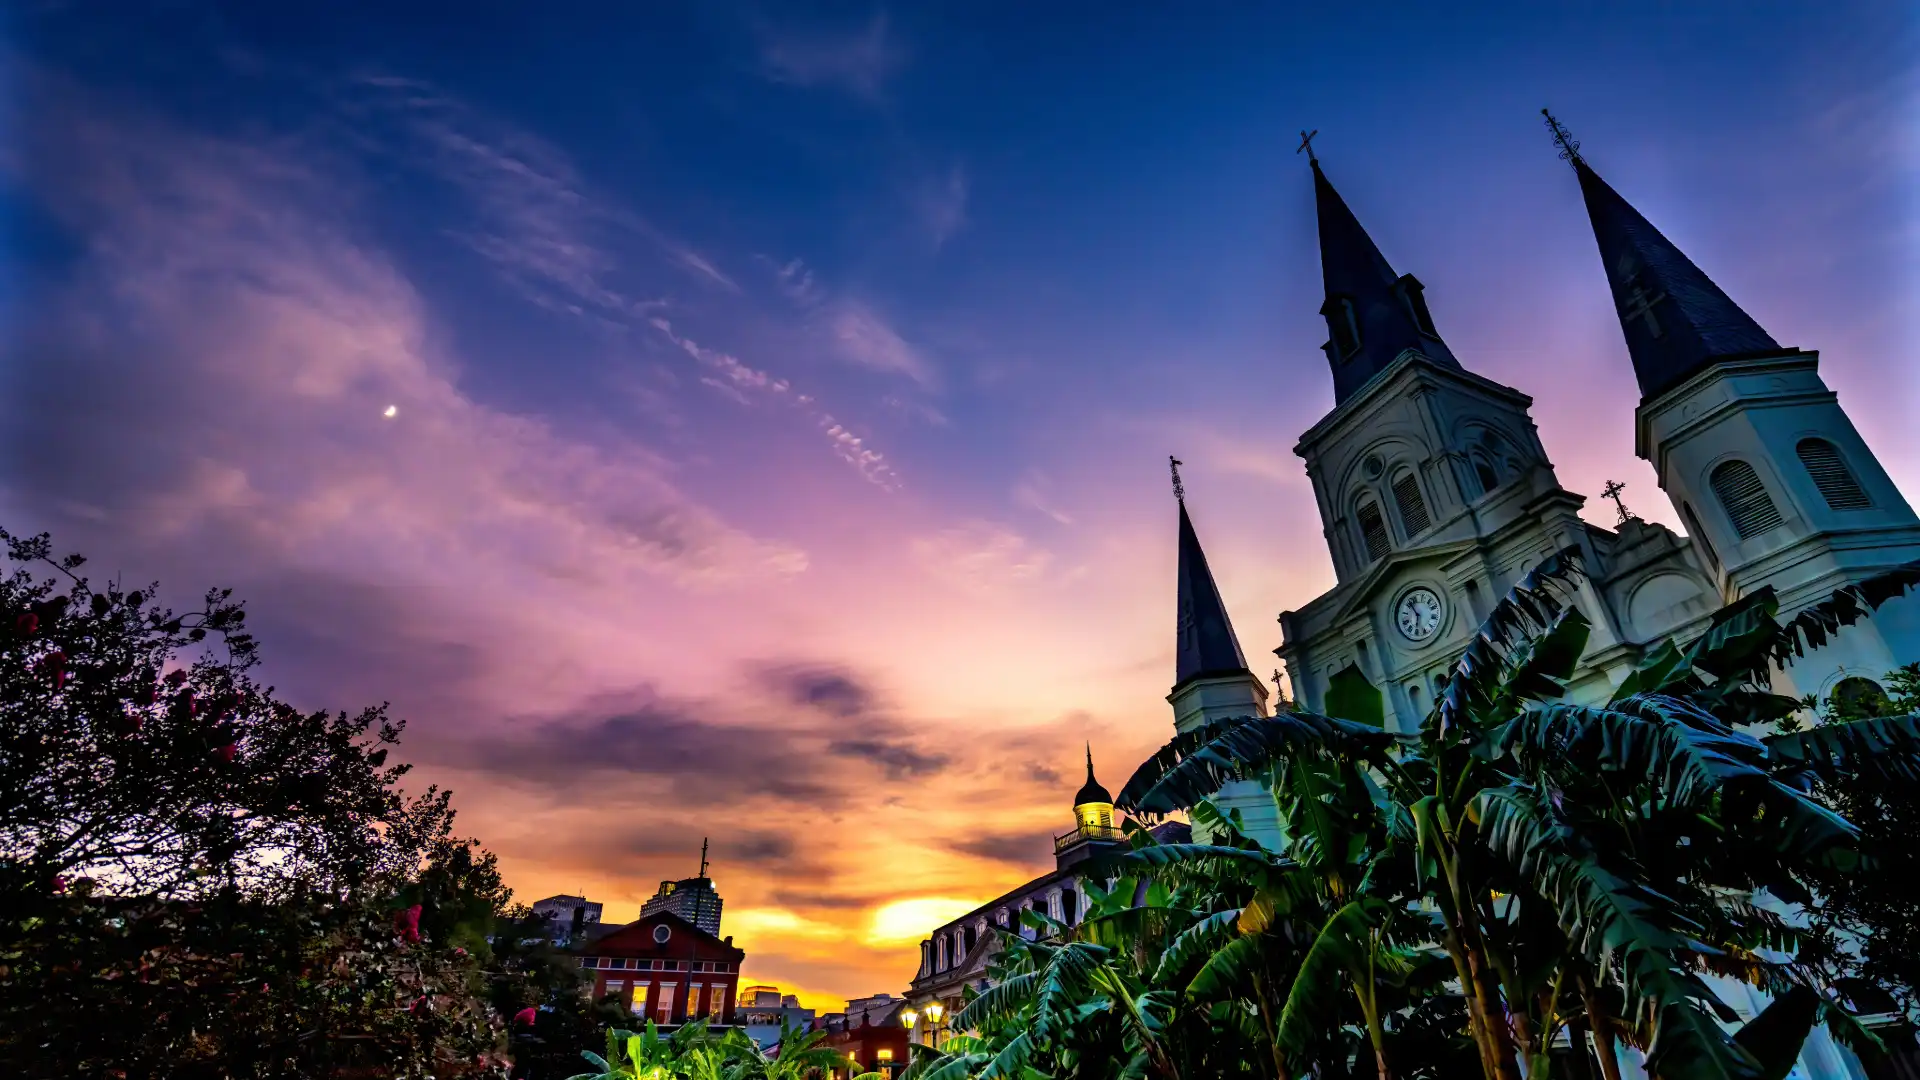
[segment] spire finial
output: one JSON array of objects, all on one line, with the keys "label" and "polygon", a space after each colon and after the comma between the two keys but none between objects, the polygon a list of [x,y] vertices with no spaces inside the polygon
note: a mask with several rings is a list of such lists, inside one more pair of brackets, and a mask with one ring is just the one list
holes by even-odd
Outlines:
[{"label": "spire finial", "polygon": [[1311,140],[1318,135],[1317,128],[1310,132],[1305,130],[1300,131],[1302,142],[1296,153],[1305,152],[1308,156],[1310,165],[1318,166],[1317,158],[1311,146]]},{"label": "spire finial", "polygon": [[1169,459],[1174,493],[1177,501],[1184,502],[1184,487],[1180,476],[1179,469],[1183,462],[1169,454]]},{"label": "spire finial", "polygon": [[1585,162],[1579,153],[1580,142],[1572,138],[1570,133],[1551,113],[1548,109],[1543,108],[1541,112],[1552,135],[1554,143],[1559,149],[1559,157],[1575,166]]},{"label": "spire finial", "polygon": [[1089,781],[1093,779],[1094,773],[1093,761],[1091,754],[1090,741],[1086,745],[1086,754],[1088,774]]},{"label": "spire finial", "polygon": [[1622,482],[1615,480],[1610,480],[1604,485],[1602,496],[1615,501],[1618,512],[1619,523],[1624,524],[1635,516],[1625,506],[1620,494],[1626,485]]},{"label": "spire finial", "polygon": [[708,838],[703,837],[700,866],[698,877],[704,878],[707,876],[708,858]]}]

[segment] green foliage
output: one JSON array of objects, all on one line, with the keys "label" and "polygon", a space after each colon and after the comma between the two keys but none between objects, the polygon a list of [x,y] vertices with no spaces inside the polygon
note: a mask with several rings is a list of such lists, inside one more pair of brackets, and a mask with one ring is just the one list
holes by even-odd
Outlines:
[{"label": "green foliage", "polygon": [[[1387,733],[1364,704],[1215,723],[1177,736],[1138,769],[1117,799],[1123,809],[1149,818],[1185,810],[1204,842],[1159,845],[1135,829],[1131,849],[1092,867],[1091,910],[1077,927],[1036,918],[1040,941],[1004,934],[991,986],[953,1019],[969,1035],[915,1063],[916,1075],[948,1078],[1454,1077],[1478,1073],[1492,1080],[1603,1075],[1615,1047],[1635,1046],[1662,1080],[1764,1080],[1784,1074],[1817,1021],[1870,1058],[1877,1044],[1848,1011],[1893,962],[1840,943],[1845,934],[1912,930],[1887,907],[1908,902],[1907,886],[1874,876],[1886,861],[1875,831],[1895,822],[1920,827],[1908,808],[1920,764],[1920,721],[1913,716],[1829,716],[1822,726],[1760,734],[1801,709],[1766,686],[1771,675],[1920,580],[1920,565],[1854,585],[1784,623],[1766,592],[1719,612],[1698,640],[1651,647],[1605,704],[1563,700],[1591,630],[1576,605],[1579,551],[1569,548],[1535,566],[1496,606],[1449,674],[1434,710],[1413,734]],[[1285,837],[1276,851],[1259,847],[1207,800],[1224,782],[1257,778],[1271,788]],[[1736,1034],[1712,979],[1744,980],[1774,996],[1775,1007]],[[1920,675],[1913,667],[1885,699],[1912,712]],[[1868,694],[1829,705],[1859,711]],[[1572,1035],[1573,1054],[1553,1048],[1562,1032]]]},{"label": "green foliage", "polygon": [[379,707],[350,714],[295,710],[252,676],[259,654],[240,605],[218,589],[184,614],[156,603],[157,588],[96,587],[78,573],[85,560],[55,557],[47,537],[19,538],[0,531],[14,568],[0,583],[0,1053],[10,1076],[280,1077],[501,1075],[501,1017],[489,1005],[492,921],[510,899],[491,855],[453,836],[449,793],[430,788],[409,798],[398,786],[408,767],[386,761],[403,728]]}]

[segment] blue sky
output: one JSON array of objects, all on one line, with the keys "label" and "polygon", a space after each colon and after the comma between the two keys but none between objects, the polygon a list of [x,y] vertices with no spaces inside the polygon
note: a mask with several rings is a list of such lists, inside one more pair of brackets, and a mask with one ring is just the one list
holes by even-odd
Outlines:
[{"label": "blue sky", "polygon": [[1784,343],[1822,350],[1822,373],[1904,490],[1917,491],[1915,21],[1901,4],[1517,5],[1460,9],[1130,5],[269,5],[38,3],[6,16],[1,139],[0,514],[14,531],[49,529],[102,564],[188,592],[219,580],[251,598],[277,679],[318,704],[395,701],[423,776],[455,786],[466,825],[495,847],[525,897],[581,886],[624,911],[712,834],[730,919],[764,977],[820,997],[899,987],[913,963],[913,921],[1001,890],[1042,865],[1085,738],[1111,786],[1168,733],[1174,524],[1163,460],[1181,455],[1196,519],[1250,658],[1279,644],[1275,617],[1330,585],[1331,569],[1293,441],[1331,406],[1303,127],[1332,178],[1398,270],[1421,277],[1441,331],[1466,367],[1525,391],[1563,484],[1592,497],[1614,477],[1643,516],[1674,520],[1630,443],[1634,385],[1575,185],[1539,122],[1551,104],[1595,167]]}]

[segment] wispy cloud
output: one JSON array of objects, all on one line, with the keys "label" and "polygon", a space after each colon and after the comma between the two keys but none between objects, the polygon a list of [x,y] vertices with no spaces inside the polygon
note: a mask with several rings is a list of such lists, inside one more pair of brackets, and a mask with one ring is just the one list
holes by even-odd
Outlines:
[{"label": "wispy cloud", "polygon": [[875,103],[883,98],[887,81],[905,66],[909,56],[906,47],[891,34],[888,16],[881,10],[861,28],[759,26],[761,70],[772,81],[804,87],[827,86]]},{"label": "wispy cloud", "polygon": [[1044,472],[1036,469],[1028,471],[1014,487],[1012,494],[1015,503],[1042,514],[1061,525],[1072,525],[1074,520],[1070,515],[1056,506],[1051,491],[1051,482]]},{"label": "wispy cloud", "polygon": [[970,189],[968,173],[961,165],[955,164],[944,174],[925,178],[916,190],[913,203],[919,221],[936,251],[967,225]]},{"label": "wispy cloud", "polygon": [[886,319],[865,303],[855,300],[838,303],[827,324],[837,355],[856,365],[880,372],[905,376],[925,388],[932,389],[938,384],[933,363],[918,349],[906,341]]},{"label": "wispy cloud", "polygon": [[986,521],[976,521],[913,540],[910,547],[925,572],[937,579],[966,591],[993,592],[1033,583],[1046,575],[1053,561],[1052,553],[1031,543],[1024,535],[1004,525]]},{"label": "wispy cloud", "polygon": [[700,380],[745,405],[757,400],[774,400],[798,409],[824,433],[834,453],[853,467],[868,481],[888,491],[898,489],[900,477],[883,454],[866,446],[865,441],[820,407],[812,396],[795,392],[790,383],[745,363],[728,353],[702,346],[692,339],[678,334],[669,320],[654,315],[647,321],[670,341],[713,373]]}]

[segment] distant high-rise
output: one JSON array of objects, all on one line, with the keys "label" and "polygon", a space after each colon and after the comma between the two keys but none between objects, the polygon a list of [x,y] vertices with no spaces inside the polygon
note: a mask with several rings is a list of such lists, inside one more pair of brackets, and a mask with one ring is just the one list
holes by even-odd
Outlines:
[{"label": "distant high-rise", "polygon": [[673,881],[663,880],[654,896],[644,902],[640,912],[642,917],[663,911],[672,913],[710,934],[719,935],[723,903],[707,873],[707,843],[703,840],[700,873],[695,877]]},{"label": "distant high-rise", "polygon": [[590,901],[583,897],[563,894],[536,901],[531,906],[533,913],[548,920],[548,935],[558,943],[567,944],[598,927],[602,912],[602,904]]}]

